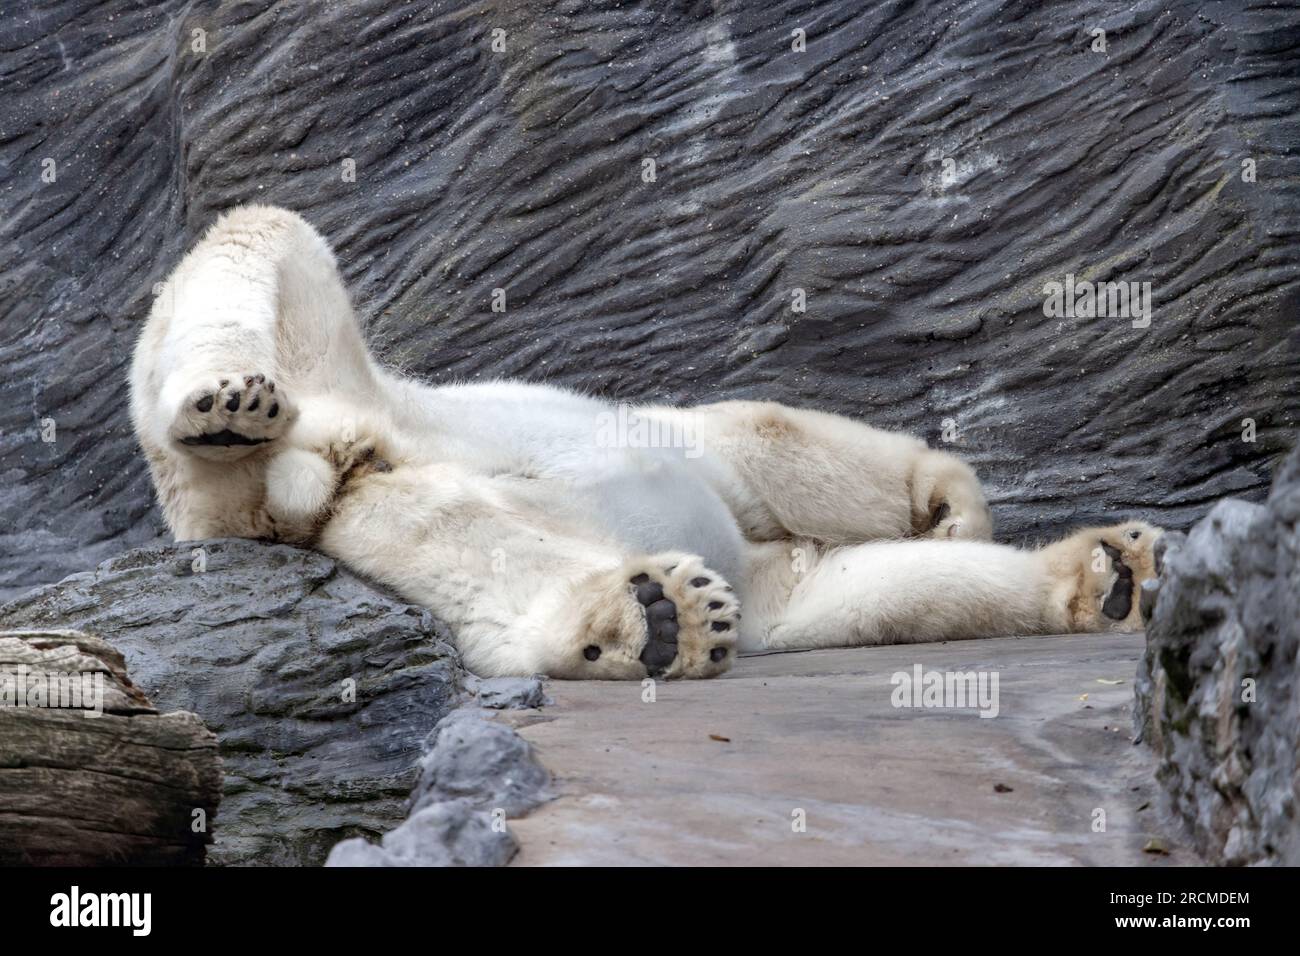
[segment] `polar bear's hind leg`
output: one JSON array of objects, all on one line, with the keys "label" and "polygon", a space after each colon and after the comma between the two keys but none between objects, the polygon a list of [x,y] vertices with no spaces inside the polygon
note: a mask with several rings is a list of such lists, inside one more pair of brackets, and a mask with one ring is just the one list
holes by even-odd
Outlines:
[{"label": "polar bear's hind leg", "polygon": [[654,408],[646,414],[676,426],[699,441],[703,449],[724,464],[735,480],[721,482],[718,487],[750,541],[766,541],[808,537],[833,546],[917,537],[988,540],[993,526],[980,484],[972,468],[953,454],[930,448],[914,436],[881,430],[839,415],[759,401],[730,401],[686,409]]},{"label": "polar bear's hind leg", "polygon": [[700,557],[682,553],[666,553],[627,560],[616,571],[600,573],[583,582],[571,595],[571,603],[548,630],[559,639],[548,651],[546,672],[553,677],[581,679],[708,678],[725,672],[735,659],[741,610],[733,589],[720,576],[705,567]]}]

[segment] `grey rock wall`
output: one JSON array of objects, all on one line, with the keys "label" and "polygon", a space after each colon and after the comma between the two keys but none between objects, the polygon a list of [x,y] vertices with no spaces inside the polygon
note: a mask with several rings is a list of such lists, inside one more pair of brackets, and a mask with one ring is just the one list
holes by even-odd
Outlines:
[{"label": "grey rock wall", "polygon": [[1167,551],[1137,682],[1135,716],[1138,733],[1161,757],[1157,775],[1165,787],[1174,814],[1187,825],[1201,854],[1215,864],[1275,863],[1300,866],[1300,450],[1287,460],[1264,506],[1229,499],[1216,505],[1188,536]]},{"label": "grey rock wall", "polygon": [[[0,588],[16,593],[155,538],[161,526],[127,423],[125,368],[154,286],[220,210],[249,200],[282,204],[306,214],[335,244],[371,341],[387,360],[435,381],[503,375],[558,382],[617,398],[689,401],[758,396],[832,409],[941,440],[944,429],[987,479],[1002,535],[1014,539],[1131,513],[1183,528],[1225,493],[1259,499],[1295,425],[1300,214],[1300,81],[1293,66],[1300,25],[1296,5],[1178,0],[970,0],[627,3],[622,0],[558,0],[494,4],[360,0],[328,4],[250,0],[13,0],[0,15]],[[1067,276],[1152,283],[1152,323],[1044,316],[1042,287]],[[508,312],[489,311],[495,288],[506,289]],[[1257,441],[1241,441],[1244,418],[1255,420]],[[1106,30],[1106,52],[1092,50],[1094,28]]]}]

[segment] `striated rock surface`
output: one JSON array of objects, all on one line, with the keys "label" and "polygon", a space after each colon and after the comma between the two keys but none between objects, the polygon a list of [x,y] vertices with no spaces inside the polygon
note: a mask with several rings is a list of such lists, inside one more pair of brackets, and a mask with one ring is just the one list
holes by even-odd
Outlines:
[{"label": "striated rock surface", "polygon": [[[973,458],[989,485],[1001,531],[1012,539],[1132,513],[1183,528],[1223,494],[1263,498],[1269,461],[1295,426],[1300,213],[1295,7],[1185,1],[997,3],[981,0],[636,3],[539,0],[508,5],[165,0],[19,0],[0,11],[0,442],[0,587],[13,595],[152,540],[161,527],[127,422],[124,375],[155,285],[222,208],[257,200],[300,210],[334,242],[370,339],[386,360],[435,381],[506,375],[563,383],[617,398],[686,401],[763,397],[833,409],[942,440]],[[1043,285],[1067,277],[1151,283],[1152,320],[1045,317]],[[493,289],[504,290],[507,312],[491,312]]]},{"label": "striated rock surface", "polygon": [[1184,541],[1175,540],[1165,553],[1163,572],[1138,676],[1135,716],[1138,732],[1161,758],[1158,772],[1175,814],[1188,826],[1202,855],[1218,864],[1274,863],[1300,865],[1300,450],[1281,467],[1266,505],[1227,500],[1217,504]]},{"label": "striated rock surface", "polygon": [[378,836],[405,820],[425,737],[465,696],[460,687],[464,672],[444,626],[427,612],[392,597],[315,552],[242,540],[215,540],[133,551],[0,606],[0,628],[76,627],[95,632],[122,652],[134,679],[159,708],[196,712],[219,739],[226,774],[221,814],[208,860],[224,864],[320,864],[337,841],[357,835]]}]

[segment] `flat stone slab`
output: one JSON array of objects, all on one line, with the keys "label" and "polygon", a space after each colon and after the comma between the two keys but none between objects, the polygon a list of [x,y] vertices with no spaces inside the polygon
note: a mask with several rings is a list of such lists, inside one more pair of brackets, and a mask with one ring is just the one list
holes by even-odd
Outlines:
[{"label": "flat stone slab", "polygon": [[[639,864],[809,865],[988,864],[1189,865],[1199,862],[1158,815],[1153,758],[1131,741],[1133,679],[1144,641],[1141,634],[1015,638],[771,654],[742,658],[726,677],[708,682],[658,682],[651,703],[637,682],[548,682],[553,703],[538,713],[509,715],[553,775],[557,799],[510,824],[521,847],[514,865]],[[998,673],[998,716],[982,719],[977,709],[893,707],[891,675],[922,670]],[[1168,853],[1143,852],[1154,837]],[[1104,832],[1093,829],[1104,810]],[[807,829],[796,833],[801,810]]]}]

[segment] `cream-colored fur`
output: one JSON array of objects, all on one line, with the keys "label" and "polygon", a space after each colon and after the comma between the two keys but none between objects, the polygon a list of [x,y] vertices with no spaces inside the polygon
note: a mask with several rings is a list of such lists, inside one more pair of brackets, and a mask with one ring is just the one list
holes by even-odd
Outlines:
[{"label": "cream-colored fur", "polygon": [[834,415],[764,402],[727,402],[694,408],[623,408],[550,386],[505,382],[430,387],[379,367],[367,351],[327,243],[298,215],[250,205],[224,215],[168,278],[137,345],[131,376],[131,412],[167,521],[178,539],[242,535],[314,546],[437,613],[451,625],[468,666],[483,675],[543,674],[572,678],[705,677],[725,671],[738,648],[803,647],[1132,627],[1135,613],[1114,621],[1100,610],[1111,590],[1150,575],[1150,546],[1159,530],[1143,525],[1088,530],[1040,551],[991,544],[989,511],[970,466],[909,436],[886,432]]}]

